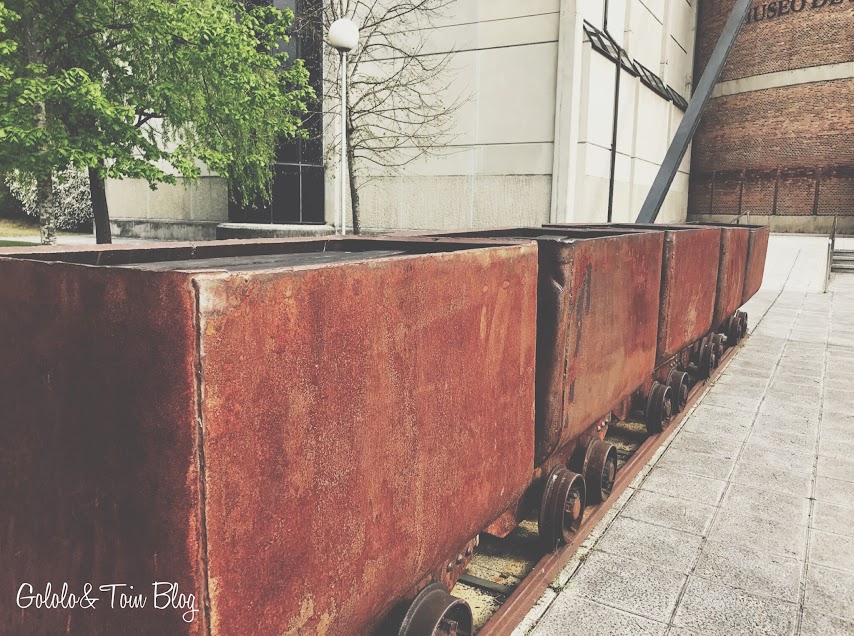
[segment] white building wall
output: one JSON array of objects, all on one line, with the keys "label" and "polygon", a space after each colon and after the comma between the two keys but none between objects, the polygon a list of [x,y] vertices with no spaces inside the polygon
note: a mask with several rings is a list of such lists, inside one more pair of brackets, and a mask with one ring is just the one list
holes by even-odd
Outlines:
[{"label": "white building wall", "polygon": [[[362,226],[365,230],[459,228],[542,223],[547,221],[598,222],[607,221],[611,168],[611,150],[614,120],[615,64],[584,40],[582,22],[604,29],[605,0],[458,0],[453,10],[429,38],[436,54],[455,49],[456,76],[449,81],[449,102],[462,90],[470,90],[470,100],[457,114],[455,137],[441,156],[419,159],[395,174],[373,169],[370,182],[361,189]],[[683,112],[623,70],[620,75],[619,114],[611,220],[630,221],[636,217]],[[630,54],[685,97],[690,99],[696,0],[608,0],[608,31]],[[686,219],[689,156],[685,159],[658,220],[679,221]],[[334,170],[328,171],[330,200],[335,191]],[[334,221],[336,206],[331,204],[327,220]]]},{"label": "white building wall", "polygon": [[[552,171],[560,0],[458,0],[430,36],[429,44],[438,56],[454,49],[453,77],[449,77],[446,101],[451,103],[461,94],[468,98],[457,114],[451,140],[435,155],[414,161],[396,174],[377,169],[369,171],[370,181],[360,189],[361,224],[364,230],[455,228],[541,223],[549,221]],[[329,206],[328,221],[334,220],[337,206]]]}]

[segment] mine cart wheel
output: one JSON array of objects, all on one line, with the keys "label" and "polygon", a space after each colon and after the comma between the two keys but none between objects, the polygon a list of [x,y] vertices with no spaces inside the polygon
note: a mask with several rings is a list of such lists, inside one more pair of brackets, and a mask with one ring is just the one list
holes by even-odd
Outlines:
[{"label": "mine cart wheel", "polygon": [[737,315],[739,319],[739,340],[743,338],[747,334],[748,328],[748,314],[742,311],[738,311]]},{"label": "mine cart wheel", "polygon": [[713,341],[710,336],[707,336],[702,339],[700,347],[698,366],[700,373],[703,378],[708,378],[716,365],[717,359]]},{"label": "mine cart wheel", "polygon": [[617,471],[617,454],[616,449],[613,445],[599,439],[595,439],[588,445],[584,462],[583,474],[586,485],[587,502],[595,504],[603,502],[608,499],[612,491]]},{"label": "mine cart wheel", "polygon": [[743,330],[743,322],[740,316],[740,312],[736,312],[727,321],[727,335],[730,346],[734,346],[738,344],[744,335]]},{"label": "mine cart wheel", "polygon": [[562,544],[570,541],[573,533],[580,527],[586,502],[586,488],[584,478],[562,466],[555,466],[547,477],[539,514],[538,527],[540,540],[544,548],[549,552],[553,551]]},{"label": "mine cart wheel", "polygon": [[723,334],[715,334],[712,336],[713,348],[715,355],[715,359],[714,363],[715,369],[719,364],[722,357],[724,352],[726,340],[726,336]]},{"label": "mine cart wheel", "polygon": [[646,426],[649,433],[654,434],[662,432],[666,424],[672,416],[673,411],[672,392],[669,386],[664,385],[656,381],[650,390],[647,402],[646,415]]},{"label": "mine cart wheel", "polygon": [[435,582],[422,589],[412,603],[404,618],[399,631],[399,636],[471,636],[473,632],[473,618],[471,608],[467,602],[451,595],[442,583]]},{"label": "mine cart wheel", "polygon": [[672,369],[669,374],[667,383],[671,390],[672,394],[672,409],[674,414],[682,411],[687,404],[689,389],[689,377],[688,373],[676,369]]}]

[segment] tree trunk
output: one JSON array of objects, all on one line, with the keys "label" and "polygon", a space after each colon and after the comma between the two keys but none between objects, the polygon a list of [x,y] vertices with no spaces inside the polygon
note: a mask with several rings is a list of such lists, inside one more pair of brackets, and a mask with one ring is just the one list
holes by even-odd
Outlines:
[{"label": "tree trunk", "polygon": [[[109,215],[105,189],[105,182],[98,168],[90,168],[88,170],[90,192],[93,212],[96,241],[99,244],[109,244],[112,242]],[[104,163],[101,159],[100,163],[102,168]]]},{"label": "tree trunk", "polygon": [[360,224],[359,195],[355,172],[354,159],[354,152],[348,142],[347,153],[347,169],[348,173],[350,194],[352,213],[352,224],[353,234],[361,234]]},{"label": "tree trunk", "polygon": [[41,238],[42,245],[54,245],[56,241],[54,222],[54,200],[52,176],[48,172],[46,176],[41,176],[36,179],[36,192]]}]

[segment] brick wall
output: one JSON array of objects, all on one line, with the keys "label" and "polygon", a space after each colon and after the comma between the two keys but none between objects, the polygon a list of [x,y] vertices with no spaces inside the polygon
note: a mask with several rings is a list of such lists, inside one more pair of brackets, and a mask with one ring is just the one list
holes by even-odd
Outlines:
[{"label": "brick wall", "polygon": [[[752,90],[712,99],[694,138],[689,197],[689,214],[738,214],[743,213],[785,215],[854,215],[854,78],[805,83],[762,90]],[[750,21],[742,29],[721,81],[821,65],[854,61],[854,0],[795,0],[792,14],[793,0],[756,0]],[[699,9],[696,78],[701,73],[735,0],[702,0]],[[778,14],[782,5],[786,15],[768,18],[771,3]]]}]

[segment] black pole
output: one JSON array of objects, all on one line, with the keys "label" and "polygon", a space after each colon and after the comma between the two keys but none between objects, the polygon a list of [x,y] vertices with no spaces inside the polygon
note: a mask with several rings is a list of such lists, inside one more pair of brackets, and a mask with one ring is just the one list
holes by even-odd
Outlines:
[{"label": "black pole", "polygon": [[[612,43],[618,51],[617,56],[615,74],[615,91],[613,121],[611,154],[610,161],[610,173],[607,216],[607,222],[612,222],[615,184],[615,175],[617,151],[619,113],[619,104],[620,88],[621,70],[620,49],[612,38]],[[610,34],[605,30],[606,35],[610,38]]]},{"label": "black pole", "polygon": [[688,106],[636,220],[637,223],[653,223],[657,217],[678,169],[696,130],[716,84],[722,72],[740,30],[752,5],[753,0],[737,0],[689,102]]}]

